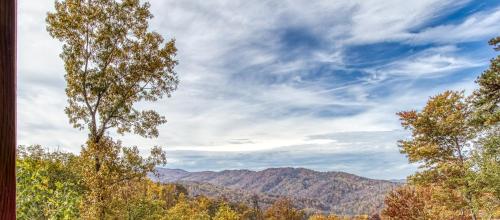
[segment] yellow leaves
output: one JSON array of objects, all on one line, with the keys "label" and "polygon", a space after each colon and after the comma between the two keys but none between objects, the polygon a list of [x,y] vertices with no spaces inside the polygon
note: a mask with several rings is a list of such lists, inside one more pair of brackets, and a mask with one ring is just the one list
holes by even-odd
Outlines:
[{"label": "yellow leaves", "polygon": [[414,110],[410,111],[404,111],[396,113],[400,118],[402,126],[405,128],[410,128],[410,127],[414,122],[417,118],[418,116],[416,111]]},{"label": "yellow leaves", "polygon": [[[148,174],[154,171],[157,164],[164,162],[165,158],[164,153],[159,147],[153,149],[151,157],[145,159],[139,155],[138,147],[123,147],[120,142],[116,142],[108,137],[103,137],[97,142],[93,138],[88,142],[87,147],[83,148],[81,154],[81,161],[83,181],[89,190],[85,195],[85,202],[82,207],[85,217],[92,218],[103,218],[106,216],[119,216],[123,214],[126,206],[130,208],[130,215],[140,216],[143,215],[157,215],[154,213],[164,211],[167,207],[167,202],[158,196],[167,195],[162,193],[164,189],[154,185],[151,181],[146,179]],[[151,208],[149,210],[141,208],[146,206]]]},{"label": "yellow leaves", "polygon": [[194,200],[188,200],[184,197],[183,193],[179,198],[178,203],[173,207],[167,211],[167,215],[165,217],[166,220],[208,220],[211,218],[210,217],[205,209],[201,208]]},{"label": "yellow leaves", "polygon": [[[439,95],[432,97],[421,112],[413,111],[402,112],[398,113],[404,127],[412,132],[412,140],[400,141],[401,152],[407,154],[411,162],[422,162],[425,167],[431,167],[437,164],[451,160],[456,161],[463,160],[469,143],[472,137],[472,133],[471,129],[467,127],[467,120],[468,110],[464,101],[463,94],[459,92],[447,91]],[[461,158],[459,160],[454,159]]]},{"label": "yellow leaves", "polygon": [[222,204],[224,205],[219,206],[219,208],[213,219],[214,220],[239,220],[240,218],[239,214],[230,208],[227,204]]},{"label": "yellow leaves", "polygon": [[100,138],[108,128],[117,128],[118,133],[134,132],[142,136],[150,138],[159,136],[156,127],[166,122],[164,118],[151,111],[140,113],[133,107],[134,103],[144,100],[149,101],[155,101],[165,95],[169,96],[177,87],[178,79],[173,67],[178,63],[174,59],[176,51],[174,40],[163,45],[164,38],[156,32],[147,32],[148,22],[151,17],[149,10],[149,3],[142,3],[136,0],[124,1],[108,0],[88,1],[65,0],[55,4],[56,11],[47,14],[47,30],[51,35],[64,43],[61,57],[65,64],[67,87],[66,91],[69,104],[65,111],[74,127],[81,128],[87,127],[92,138]]}]

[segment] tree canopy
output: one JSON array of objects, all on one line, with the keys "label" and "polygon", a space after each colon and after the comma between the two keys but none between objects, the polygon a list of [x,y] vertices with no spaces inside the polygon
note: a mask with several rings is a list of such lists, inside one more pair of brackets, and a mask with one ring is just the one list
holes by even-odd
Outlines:
[{"label": "tree canopy", "polygon": [[[430,98],[423,109],[419,111],[414,110],[399,112],[402,126],[413,134],[410,139],[399,141],[401,153],[405,154],[410,162],[419,164],[419,171],[408,178],[411,187],[398,189],[388,195],[383,213],[391,219],[425,219],[429,218],[448,219],[490,219],[500,216],[500,128],[499,124],[500,112],[500,55],[491,60],[490,67],[481,74],[476,81],[478,87],[469,97],[465,97],[464,92],[452,91],[447,91]],[[496,51],[500,50],[500,36],[489,41]]]},{"label": "tree canopy", "polygon": [[177,63],[175,41],[171,40],[164,44],[164,39],[160,34],[148,31],[148,21],[153,17],[149,10],[149,3],[142,3],[138,0],[65,0],[55,2],[55,12],[49,12],[47,16],[47,29],[51,36],[63,42],[63,51],[60,55],[64,62],[66,73],[65,77],[67,84],[66,93],[68,97],[68,105],[65,110],[73,126],[80,129],[89,128],[89,138],[96,143],[104,136],[107,129],[114,128],[119,133],[133,132],[145,137],[154,137],[158,136],[157,126],[166,122],[165,118],[152,110],[139,110],[133,104],[142,101],[155,101],[164,96],[169,96],[177,87],[178,79],[174,69]]}]

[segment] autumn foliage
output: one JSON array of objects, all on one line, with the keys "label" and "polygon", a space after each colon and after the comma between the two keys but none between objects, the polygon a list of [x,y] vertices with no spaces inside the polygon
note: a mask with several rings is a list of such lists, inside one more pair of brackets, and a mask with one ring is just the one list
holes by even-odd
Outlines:
[{"label": "autumn foliage", "polygon": [[[182,185],[153,182],[149,177],[156,174],[156,166],[166,164],[166,155],[160,146],[152,147],[149,156],[143,156],[136,146],[127,146],[117,139],[111,138],[110,130],[119,134],[134,133],[146,138],[156,138],[159,134],[158,127],[166,122],[166,118],[153,110],[138,109],[135,104],[169,97],[176,88],[179,82],[174,69],[178,62],[175,57],[177,51],[174,40],[165,41],[161,35],[148,29],[148,23],[152,16],[149,10],[149,3],[137,0],[64,0],[55,2],[55,11],[47,14],[47,29],[50,35],[63,43],[61,57],[65,64],[68,105],[65,110],[71,125],[87,132],[88,138],[79,155],[46,150],[39,146],[18,147],[17,172],[17,215],[19,219],[110,219],[229,220],[248,219],[291,220],[382,219],[500,219],[500,106],[500,55],[491,60],[491,66],[476,80],[478,87],[470,97],[459,91],[446,91],[430,98],[422,110],[410,110],[397,113],[403,127],[411,133],[411,137],[399,142],[400,152],[408,157],[409,162],[419,164],[418,172],[408,177],[407,184],[389,193],[385,199],[385,206],[381,213],[368,213],[358,216],[339,216],[328,213],[309,213],[296,207],[292,199],[280,199],[268,207],[262,208],[256,199],[251,205],[230,202],[222,198],[210,198],[203,196],[192,196]],[[496,51],[500,50],[500,37],[489,41]]]},{"label": "autumn foliage", "polygon": [[[383,215],[390,219],[490,219],[500,217],[500,128],[499,124],[500,106],[500,55],[491,60],[490,68],[481,74],[476,81],[479,87],[471,96],[466,97],[463,92],[447,91],[430,98],[424,108],[420,111],[411,110],[398,113],[403,127],[411,132],[412,138],[399,141],[401,153],[406,154],[410,163],[419,163],[419,171],[408,178],[409,185],[395,190],[386,197]],[[499,50],[500,38],[491,39],[490,44]]]}]

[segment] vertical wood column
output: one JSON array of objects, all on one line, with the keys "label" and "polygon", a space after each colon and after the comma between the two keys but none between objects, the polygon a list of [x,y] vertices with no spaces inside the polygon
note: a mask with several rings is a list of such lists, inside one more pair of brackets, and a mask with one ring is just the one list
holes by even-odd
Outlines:
[{"label": "vertical wood column", "polygon": [[16,182],[15,171],[16,149],[16,6],[16,0],[0,0],[0,220],[14,220],[16,217]]}]

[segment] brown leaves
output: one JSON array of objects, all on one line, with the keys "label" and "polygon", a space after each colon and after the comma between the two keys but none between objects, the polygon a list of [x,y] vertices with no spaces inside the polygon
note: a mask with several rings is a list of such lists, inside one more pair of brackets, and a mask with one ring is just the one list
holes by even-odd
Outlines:
[{"label": "brown leaves", "polygon": [[295,208],[292,201],[288,199],[280,199],[275,202],[272,206],[268,208],[264,214],[265,218],[271,220],[299,220],[303,218],[304,216],[304,212]]}]

